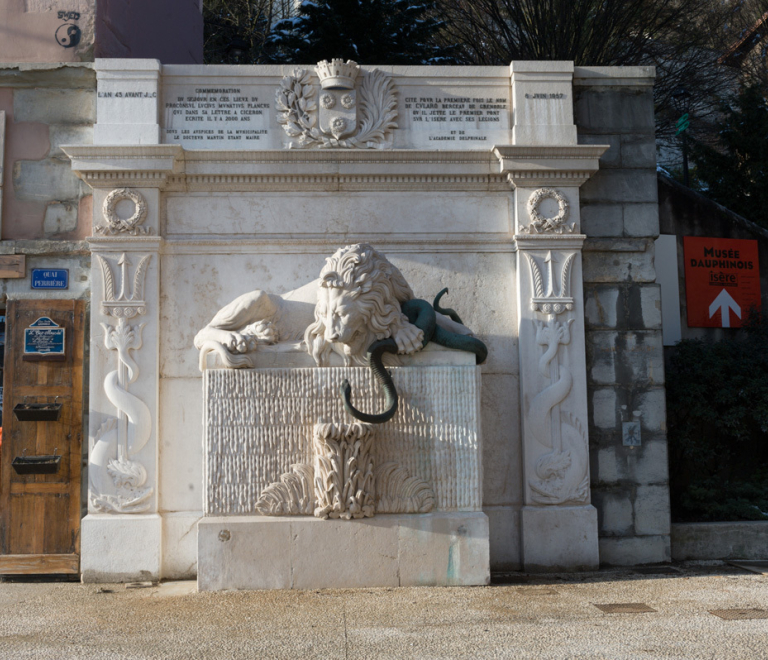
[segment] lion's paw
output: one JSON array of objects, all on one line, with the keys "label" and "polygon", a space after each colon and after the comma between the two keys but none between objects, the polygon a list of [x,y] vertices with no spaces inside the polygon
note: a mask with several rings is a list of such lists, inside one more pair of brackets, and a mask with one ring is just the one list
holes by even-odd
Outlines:
[{"label": "lion's paw", "polygon": [[419,351],[422,347],[424,334],[422,330],[411,324],[407,323],[395,333],[394,338],[397,345],[399,354],[411,354]]},{"label": "lion's paw", "polygon": [[258,321],[247,326],[243,329],[243,334],[247,335],[249,344],[249,349],[254,350],[258,344],[275,344],[278,340],[278,333],[277,329],[273,323],[269,321]]},{"label": "lion's paw", "polygon": [[244,334],[236,332],[229,332],[227,341],[223,343],[224,347],[232,353],[244,353],[248,351],[248,346],[249,344],[248,337]]}]

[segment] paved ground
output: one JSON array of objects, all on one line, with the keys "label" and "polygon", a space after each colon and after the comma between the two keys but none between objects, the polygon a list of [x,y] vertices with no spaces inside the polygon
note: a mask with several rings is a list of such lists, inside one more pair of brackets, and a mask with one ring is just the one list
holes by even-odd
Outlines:
[{"label": "paved ground", "polygon": [[[768,619],[724,620],[708,612],[731,608],[768,610],[768,577],[729,566],[688,564],[650,574],[626,570],[542,577],[517,574],[502,577],[508,584],[479,588],[435,588],[197,593],[193,582],[172,582],[146,589],[126,589],[124,585],[82,585],[78,583],[3,582],[0,586],[0,658],[66,658],[161,658],[259,658],[351,658],[732,658],[747,659],[768,658]],[[602,612],[595,604],[644,603],[656,612],[612,614]]]}]

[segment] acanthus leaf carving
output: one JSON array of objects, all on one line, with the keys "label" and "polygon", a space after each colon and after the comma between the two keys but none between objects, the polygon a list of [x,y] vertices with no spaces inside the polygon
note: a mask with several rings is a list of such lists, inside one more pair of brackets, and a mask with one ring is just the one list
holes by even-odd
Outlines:
[{"label": "acanthus leaf carving", "polygon": [[118,260],[121,275],[119,293],[115,295],[115,281],[112,268],[104,257],[97,254],[95,256],[101,267],[104,294],[101,305],[102,313],[107,316],[131,318],[137,315],[142,315],[146,313],[146,303],[143,299],[144,295],[144,282],[147,268],[151,255],[146,255],[141,258],[134,274],[133,283],[133,291],[129,292],[126,288],[129,282],[128,271],[131,264],[124,252]]},{"label": "acanthus leaf carving", "polygon": [[351,424],[320,423],[315,425],[313,435],[315,499],[314,516],[320,518],[340,518],[344,519],[370,517],[374,516],[374,483],[373,460],[371,451],[373,438],[371,425],[356,422]]},{"label": "acanthus leaf carving", "polygon": [[[323,501],[341,502],[345,496],[335,493],[329,498],[325,496],[328,485],[334,488],[346,477],[324,471],[320,478],[316,481],[313,466],[308,464],[293,464],[289,472],[282,474],[279,481],[271,484],[262,491],[255,506],[256,511],[263,515],[272,516],[297,515],[311,515],[316,511],[323,518],[339,518],[372,517],[373,512],[368,516],[357,516],[348,512],[337,511],[338,516],[322,507],[315,509],[315,494]],[[392,461],[383,464],[374,470],[373,479],[367,478],[367,490],[363,499],[368,502],[375,486],[375,513],[427,513],[434,509],[436,496],[430,485],[422,479],[410,475],[407,469]],[[326,453],[317,463],[333,471],[338,469],[338,461],[328,457],[326,444],[315,443],[315,448],[321,446]],[[347,459],[346,468],[352,469],[349,476],[352,481],[355,476],[355,466],[359,464],[359,458]],[[348,494],[354,491],[354,485],[350,481],[351,488],[346,489]]]},{"label": "acanthus leaf carving", "polygon": [[263,490],[254,508],[263,515],[312,515],[314,510],[314,471],[312,465],[304,464],[295,464],[290,466],[291,471],[280,476],[280,481],[272,484]]},{"label": "acanthus leaf carving", "polygon": [[375,469],[376,493],[376,513],[426,513],[432,511],[435,505],[435,496],[434,492],[428,483],[422,479],[411,475],[405,468],[394,462],[387,462]]}]

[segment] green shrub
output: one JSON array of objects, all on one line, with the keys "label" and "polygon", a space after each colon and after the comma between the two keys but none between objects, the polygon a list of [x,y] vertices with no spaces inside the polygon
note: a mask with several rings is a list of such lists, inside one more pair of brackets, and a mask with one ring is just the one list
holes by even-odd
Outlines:
[{"label": "green shrub", "polygon": [[673,519],[677,521],[756,520],[768,519],[768,323],[753,314],[743,329],[732,337],[716,342],[683,339],[674,349],[667,372],[667,397],[670,457],[670,482]]}]

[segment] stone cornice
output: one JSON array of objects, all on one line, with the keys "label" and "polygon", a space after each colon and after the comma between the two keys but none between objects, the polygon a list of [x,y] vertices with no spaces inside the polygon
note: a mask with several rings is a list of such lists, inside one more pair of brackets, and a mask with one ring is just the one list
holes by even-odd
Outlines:
[{"label": "stone cornice", "polygon": [[294,192],[307,191],[503,191],[508,190],[507,181],[513,186],[580,185],[598,169],[598,158],[609,147],[600,145],[558,146],[507,146],[484,150],[441,151],[435,150],[276,150],[252,151],[186,150],[177,145],[119,146],[91,146],[81,145],[62,148],[71,159],[73,170],[92,187],[110,189],[122,186],[132,187],[161,188],[170,192],[215,191]]},{"label": "stone cornice", "polygon": [[73,171],[93,188],[113,188],[121,186],[142,187],[164,187],[169,174],[183,172],[184,150],[178,145],[117,146],[105,145],[69,145],[61,148],[71,161]]},{"label": "stone cornice", "polygon": [[153,236],[143,236],[117,235],[115,236],[91,236],[86,239],[92,252],[108,252],[141,251],[158,252],[164,241],[163,237]]},{"label": "stone cornice", "polygon": [[541,234],[516,234],[514,237],[515,245],[518,250],[541,250],[564,249],[581,249],[587,237],[583,234],[565,234],[543,233]]},{"label": "stone cornice", "polygon": [[512,187],[537,187],[565,185],[582,186],[599,168],[599,158],[611,145],[524,146],[520,144],[511,146],[497,146],[493,148],[493,154],[497,158],[500,170]]},{"label": "stone cornice", "polygon": [[163,253],[171,254],[324,254],[342,243],[376,243],[377,248],[389,253],[513,253],[516,249],[511,235],[498,233],[488,234],[448,234],[441,236],[426,234],[372,235],[368,233],[343,234],[328,233],[324,234],[282,235],[256,235],[234,238],[227,236],[174,235],[166,237],[163,243]]}]

